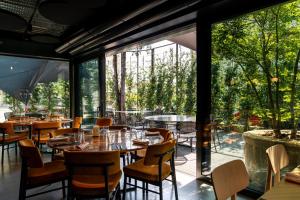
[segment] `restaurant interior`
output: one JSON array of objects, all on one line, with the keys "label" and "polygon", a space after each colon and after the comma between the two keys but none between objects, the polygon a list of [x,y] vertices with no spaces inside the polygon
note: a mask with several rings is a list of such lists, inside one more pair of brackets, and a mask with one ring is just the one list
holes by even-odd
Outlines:
[{"label": "restaurant interior", "polygon": [[[270,0],[109,0],[5,0],[0,2],[0,131],[1,157],[0,200],[77,199],[106,199],[139,200],[148,199],[191,200],[196,199],[287,200],[300,199],[300,131],[300,95],[297,89],[299,85],[300,57],[299,39],[300,1]],[[240,28],[246,28],[256,33],[239,32]],[[244,66],[248,65],[262,67],[256,70]],[[264,72],[266,76],[262,83],[258,81]],[[243,54],[242,50],[249,48],[250,43],[252,50]],[[233,98],[237,107],[229,105]],[[245,73],[238,81],[239,74]],[[218,80],[217,75],[224,73]]]}]

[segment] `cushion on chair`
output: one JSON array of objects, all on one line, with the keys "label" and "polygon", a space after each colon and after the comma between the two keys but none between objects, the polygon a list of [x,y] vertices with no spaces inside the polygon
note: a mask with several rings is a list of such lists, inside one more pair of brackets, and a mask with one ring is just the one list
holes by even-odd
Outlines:
[{"label": "cushion on chair", "polygon": [[[90,176],[92,175],[74,175],[73,177],[72,184],[74,193],[79,195],[88,196],[99,196],[105,194],[105,180],[104,176],[96,175]],[[120,172],[109,176],[108,181],[109,188],[109,192],[113,191],[117,186],[118,185],[122,175],[122,174],[121,170]]]},{"label": "cushion on chair", "polygon": [[[40,135],[40,143],[45,144],[47,143],[50,138],[48,135]],[[32,140],[35,142],[38,142],[38,136],[36,135],[37,136],[32,136]]]},{"label": "cushion on chair", "polygon": [[[25,139],[27,138],[27,134],[8,134],[10,135],[6,135],[5,138],[5,142],[8,143],[14,142]],[[3,137],[1,135],[0,140],[1,143],[3,141]]]},{"label": "cushion on chair", "polygon": [[[142,159],[138,161],[123,168],[124,174],[127,176],[140,180],[145,180],[155,182],[159,182],[158,165],[144,165],[144,159]],[[162,176],[161,178],[162,180],[166,178],[170,175],[171,171],[170,165],[163,163],[162,166]]]},{"label": "cushion on chair", "polygon": [[43,167],[39,168],[29,168],[28,173],[28,183],[30,186],[39,185],[43,185],[43,183],[47,183],[56,182],[60,180],[65,179],[67,176],[67,172],[64,163],[64,161],[60,160],[56,160],[56,161],[45,163]]}]

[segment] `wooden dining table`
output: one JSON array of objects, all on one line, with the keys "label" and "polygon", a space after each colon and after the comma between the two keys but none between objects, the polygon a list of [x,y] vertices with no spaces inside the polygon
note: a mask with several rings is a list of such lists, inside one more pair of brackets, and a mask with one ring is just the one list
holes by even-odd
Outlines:
[{"label": "wooden dining table", "polygon": [[276,185],[273,187],[262,196],[257,200],[300,200],[300,184],[295,183],[287,181],[284,180],[284,179],[277,185]]},{"label": "wooden dining table", "polygon": [[[95,136],[90,133],[84,133],[84,142],[76,141],[76,138],[79,133],[70,133],[58,136],[50,139],[47,144],[51,148],[59,150],[80,151],[109,151],[113,150],[126,151],[134,151],[146,148],[147,146],[163,142],[163,138],[161,135],[151,136],[145,136],[143,132],[138,133],[129,131],[114,130],[110,130],[105,134],[100,134],[99,136]],[[79,148],[85,143],[85,148],[83,149]],[[143,142],[141,143],[135,143],[138,142]]]}]

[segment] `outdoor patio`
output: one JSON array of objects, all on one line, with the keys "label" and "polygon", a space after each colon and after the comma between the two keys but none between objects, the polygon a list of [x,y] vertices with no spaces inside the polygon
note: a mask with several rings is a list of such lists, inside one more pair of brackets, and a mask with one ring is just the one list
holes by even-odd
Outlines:
[{"label": "outdoor patio", "polygon": [[[211,168],[214,169],[214,168],[232,160],[241,159],[243,160],[244,146],[244,142],[242,137],[242,133],[234,132],[226,133],[222,131],[218,131],[220,141],[220,145],[217,145],[218,141],[216,137],[216,141],[217,147],[216,145],[217,152],[212,142],[211,155]],[[176,170],[183,173],[188,174],[192,176],[196,176],[196,153],[194,149],[192,153],[190,150],[190,147],[183,145],[179,145],[176,166]],[[193,147],[195,144],[195,140],[194,142]]]}]

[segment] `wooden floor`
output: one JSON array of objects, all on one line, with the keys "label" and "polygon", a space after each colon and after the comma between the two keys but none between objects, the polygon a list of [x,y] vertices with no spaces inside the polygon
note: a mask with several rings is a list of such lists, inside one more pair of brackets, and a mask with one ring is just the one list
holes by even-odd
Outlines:
[{"label": "wooden floor", "polygon": [[[16,157],[13,149],[11,149],[9,153],[5,151],[5,161],[3,166],[1,166],[0,193],[0,200],[18,200],[18,194],[20,175],[20,160],[19,156]],[[179,193],[179,200],[206,200],[215,199],[212,187],[195,179],[195,177],[181,172],[177,172],[177,182]],[[138,189],[127,193],[126,195],[126,199],[131,200],[154,200],[159,199],[158,195],[150,193],[148,195],[143,195],[142,190]],[[31,198],[29,199],[36,200],[58,200],[63,199],[61,190],[53,192]],[[171,200],[175,199],[173,190],[171,182],[165,181],[164,184],[164,200]],[[28,192],[31,193],[37,191],[47,190],[50,188],[55,187],[55,185],[49,185],[44,187],[38,188]],[[43,156],[45,161],[49,160],[49,154],[44,154]],[[244,197],[240,197],[238,199],[245,200],[249,200],[252,198]]]}]

